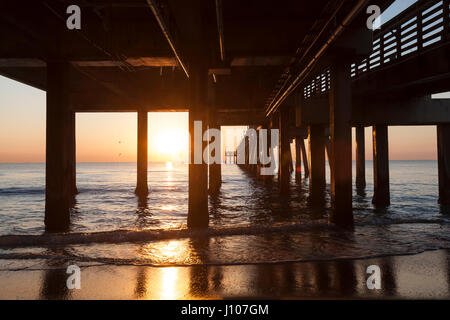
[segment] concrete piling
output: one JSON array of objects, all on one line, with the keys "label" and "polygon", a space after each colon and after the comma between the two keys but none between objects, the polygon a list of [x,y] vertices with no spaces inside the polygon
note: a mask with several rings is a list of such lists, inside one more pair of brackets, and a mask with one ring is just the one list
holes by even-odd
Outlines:
[{"label": "concrete piling", "polygon": [[148,114],[146,110],[138,110],[137,129],[137,184],[135,192],[138,196],[146,196],[148,193],[148,154]]},{"label": "concrete piling", "polygon": [[389,175],[389,163],[388,140],[388,127],[385,125],[377,125],[373,127],[373,151],[374,185],[374,194],[372,202],[376,207],[385,207],[390,205]]},{"label": "concrete piling", "polygon": [[363,188],[366,186],[365,167],[365,140],[364,127],[359,125],[356,129],[356,185],[357,188]]},{"label": "concrete piling", "polygon": [[308,134],[309,146],[309,157],[310,179],[309,188],[310,186],[310,204],[321,204],[324,202],[325,182],[325,127],[322,125],[310,125]]},{"label": "concrete piling", "polygon": [[345,64],[337,63],[332,66],[332,75],[330,95],[330,148],[329,157],[331,172],[331,181],[330,185],[332,210],[329,219],[332,222],[342,226],[349,226],[353,225],[352,201],[352,128],[350,123],[352,106],[351,91],[351,80],[350,71]]},{"label": "concrete piling", "polygon": [[74,113],[70,110],[69,99],[69,74],[70,66],[68,62],[59,60],[55,61],[48,61],[47,68],[46,129],[46,179],[45,214],[45,225],[46,231],[57,232],[68,230],[70,223],[70,204],[74,192],[75,166],[74,143],[75,132]]},{"label": "concrete piling", "polygon": [[450,125],[448,124],[437,125],[438,160],[439,190],[439,203],[443,205],[450,205]]},{"label": "concrete piling", "polygon": [[[208,205],[208,168],[206,163],[202,159],[200,163],[195,163],[194,159],[195,153],[195,147],[194,121],[200,121],[203,123],[201,136],[203,136],[204,125],[207,119],[207,110],[206,106],[208,73],[207,68],[200,65],[191,69],[189,82],[190,90],[189,100],[190,98],[189,121],[190,143],[190,152],[188,198],[188,219],[187,224],[189,228],[198,228],[207,227],[209,222]],[[206,142],[202,140],[200,153],[206,146]]]}]

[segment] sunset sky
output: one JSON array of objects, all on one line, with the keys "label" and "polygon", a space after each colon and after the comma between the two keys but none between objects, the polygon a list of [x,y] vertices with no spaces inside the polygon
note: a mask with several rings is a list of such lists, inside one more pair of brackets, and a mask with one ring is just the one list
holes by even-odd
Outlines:
[{"label": "sunset sky", "polygon": [[[29,87],[8,79],[0,77],[0,86],[2,94],[0,96],[0,162],[45,162],[45,92]],[[76,118],[77,152],[77,162],[106,161],[121,162],[136,161],[137,115],[133,113],[79,113]],[[188,117],[187,113],[149,113],[149,161],[182,161],[186,159],[187,151],[187,121]],[[421,159],[436,160],[436,128],[431,125],[421,127],[389,127],[389,135],[390,159],[396,160]],[[227,147],[232,148],[234,144],[233,134],[238,136],[243,128],[237,128],[230,132],[231,127],[225,135],[225,143]],[[366,149],[367,159],[371,159],[371,128],[366,128]],[[166,141],[172,141],[177,152],[167,152]]]},{"label": "sunset sky", "polygon": [[[45,162],[45,92],[27,86],[0,76],[0,162]],[[77,161],[81,162],[102,161],[125,162],[136,161],[137,115],[133,113],[81,113],[76,115]],[[188,133],[188,113],[149,113],[149,161],[184,161],[187,157]],[[411,160],[415,159],[432,160],[436,159],[436,129],[433,125],[422,127],[389,127],[389,144],[390,160]],[[243,128],[229,129],[224,136],[224,147],[231,148],[235,145],[233,135],[239,136]],[[388,13],[385,20],[415,1],[409,0],[398,0]],[[372,159],[371,128],[366,128],[366,153],[367,159]]]}]

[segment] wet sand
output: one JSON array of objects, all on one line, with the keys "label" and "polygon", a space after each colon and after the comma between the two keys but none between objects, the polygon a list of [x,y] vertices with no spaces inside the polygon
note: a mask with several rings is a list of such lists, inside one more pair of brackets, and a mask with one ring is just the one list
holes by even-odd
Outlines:
[{"label": "wet sand", "polygon": [[[437,250],[413,255],[384,257],[369,259],[271,264],[220,266],[159,267],[140,266],[89,264],[79,264],[81,271],[81,290],[68,290],[66,284],[67,276],[66,269],[71,263],[55,263],[49,260],[0,260],[0,299],[225,299],[248,298],[294,299],[450,299],[450,250]],[[366,283],[367,277],[366,270],[369,265],[378,265],[381,270],[381,290],[368,290]]]}]

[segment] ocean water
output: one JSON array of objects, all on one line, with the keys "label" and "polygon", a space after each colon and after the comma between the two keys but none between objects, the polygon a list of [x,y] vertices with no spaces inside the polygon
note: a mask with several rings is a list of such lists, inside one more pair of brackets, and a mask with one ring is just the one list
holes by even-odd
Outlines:
[{"label": "ocean water", "polygon": [[[292,175],[290,195],[281,197],[278,191],[277,176],[270,182],[258,180],[234,165],[222,165],[223,182],[220,194],[209,198],[210,230],[190,232],[186,230],[188,191],[187,165],[180,164],[150,163],[148,175],[150,192],[146,199],[138,199],[134,194],[136,175],[136,163],[77,163],[77,186],[79,191],[71,215],[72,223],[70,233],[54,235],[44,233],[45,164],[0,164],[0,259],[4,268],[15,268],[5,261],[19,260],[29,263],[42,259],[51,260],[77,261],[84,263],[138,264],[162,266],[173,265],[273,263],[292,261],[359,258],[398,254],[409,254],[441,248],[450,248],[450,211],[438,204],[438,186],[437,165],[436,161],[390,161],[391,206],[386,209],[375,209],[371,203],[373,192],[372,161],[366,161],[367,187],[363,190],[354,189],[353,204],[356,224],[354,230],[343,230],[326,223],[330,210],[328,185],[325,206],[312,208],[308,204],[308,180],[296,181]],[[329,184],[329,171],[327,167],[327,181]]]}]

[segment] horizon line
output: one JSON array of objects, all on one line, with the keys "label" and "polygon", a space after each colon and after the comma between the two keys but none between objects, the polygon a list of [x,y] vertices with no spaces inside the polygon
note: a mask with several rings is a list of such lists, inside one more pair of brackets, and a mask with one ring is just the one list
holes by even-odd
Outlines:
[{"label": "horizon line", "polygon": [[[10,162],[0,161],[0,164],[44,164],[47,162],[43,161],[24,161]],[[134,163],[138,163],[135,161],[76,161],[76,163]],[[389,161],[439,161],[436,159],[389,159]],[[182,161],[173,161],[167,160],[169,161],[148,161],[148,163],[168,163],[166,162],[178,163],[189,164]],[[367,159],[364,161],[374,161],[371,159]],[[353,162],[357,161],[353,159],[352,162]],[[224,164],[230,164],[228,163],[221,163]],[[328,159],[324,161],[328,162]],[[294,159],[293,162],[295,162]]]}]

